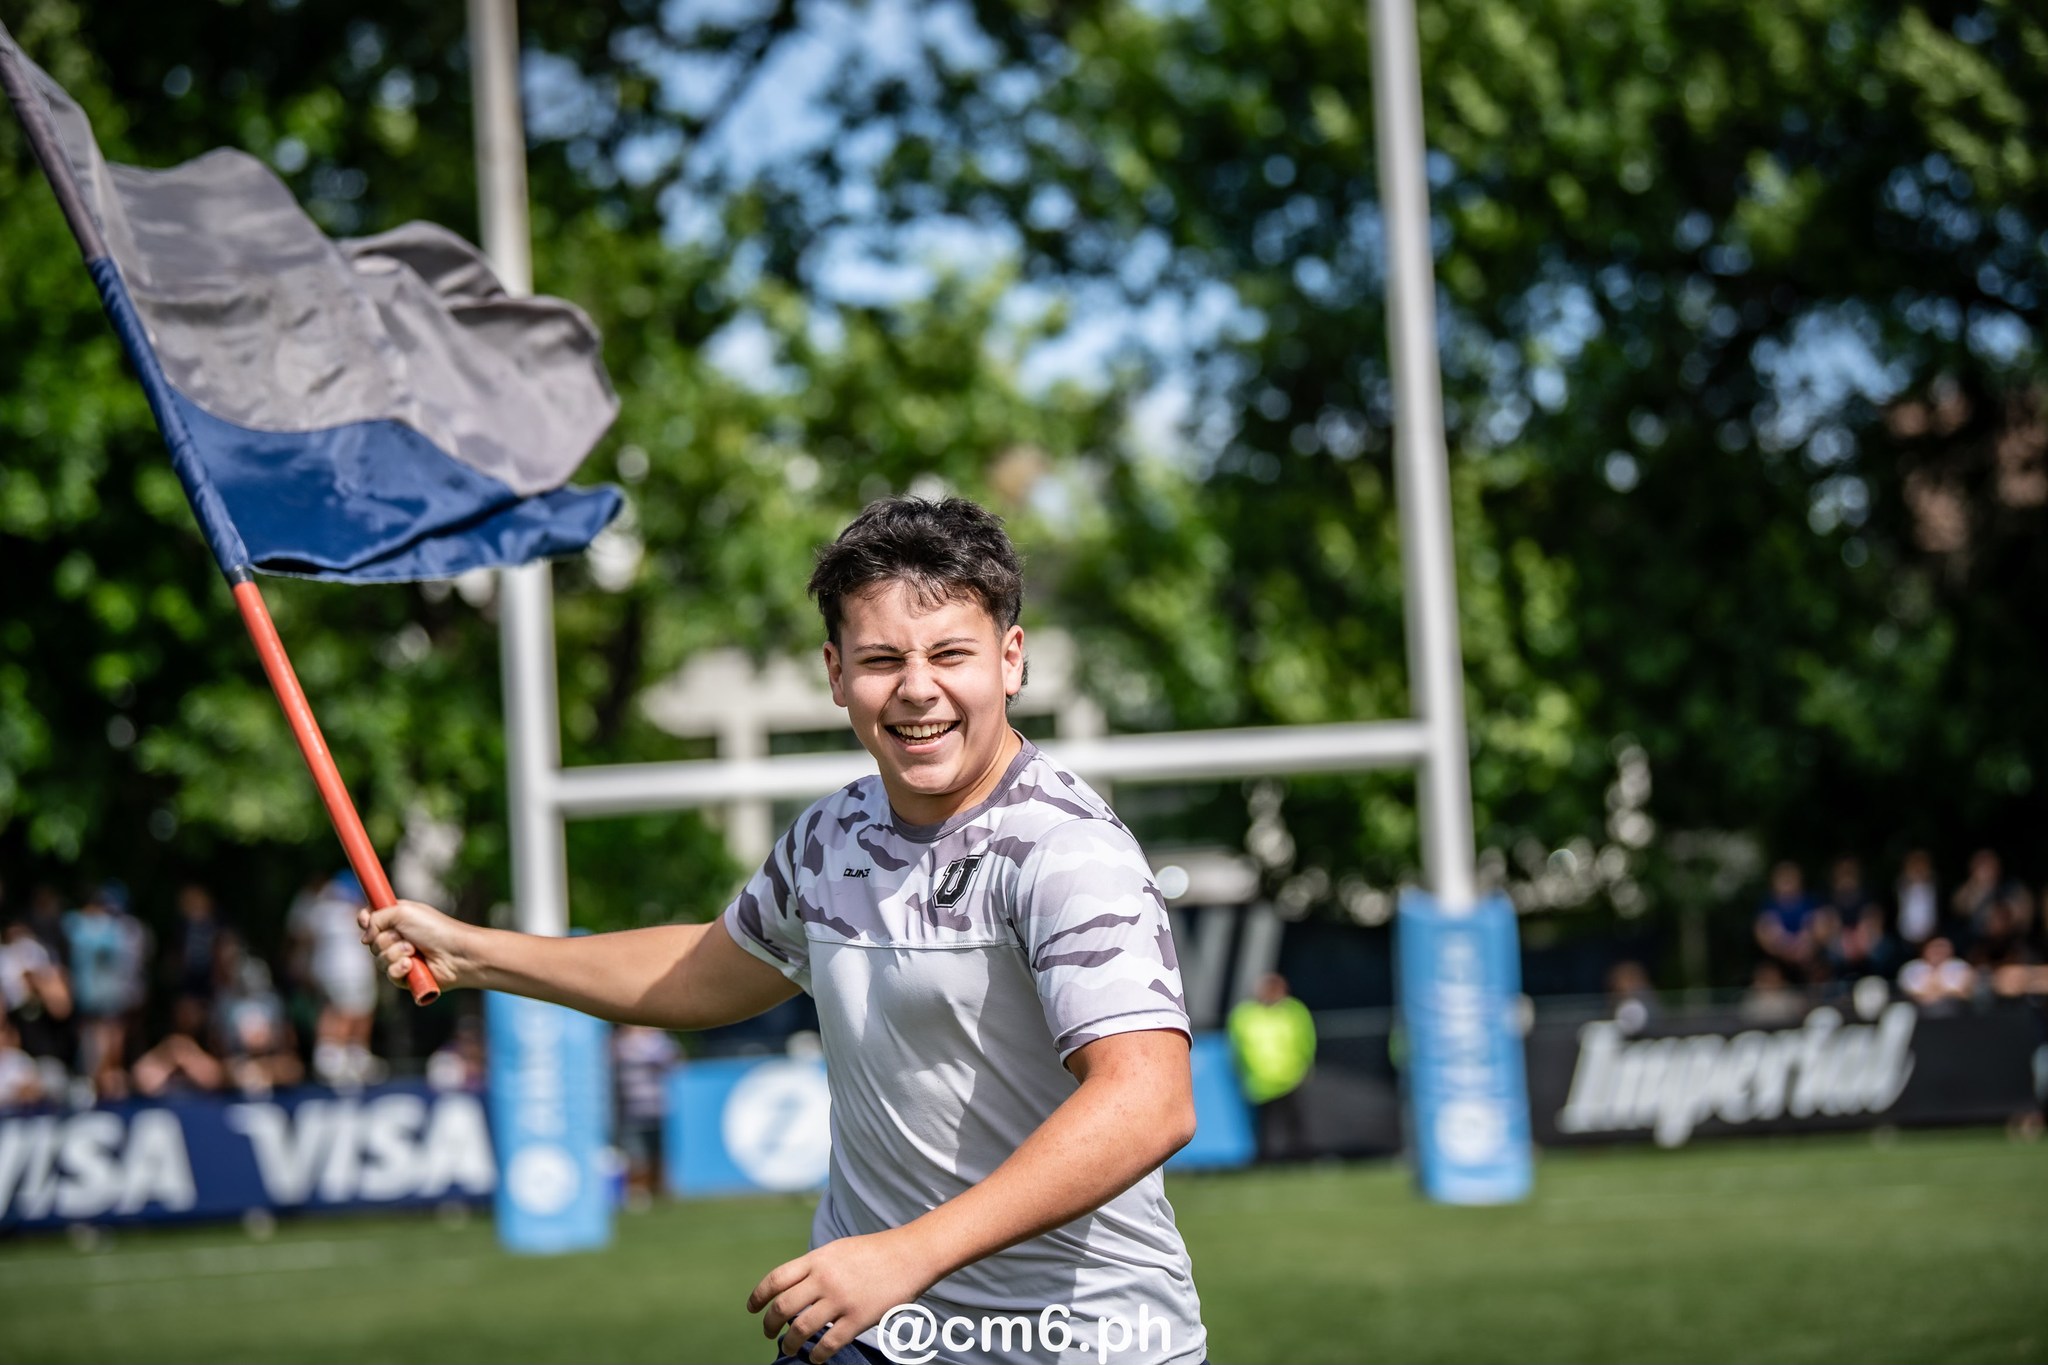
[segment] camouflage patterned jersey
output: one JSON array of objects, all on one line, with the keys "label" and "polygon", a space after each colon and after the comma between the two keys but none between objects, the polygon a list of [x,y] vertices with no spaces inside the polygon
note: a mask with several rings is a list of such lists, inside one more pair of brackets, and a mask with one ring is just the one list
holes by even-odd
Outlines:
[{"label": "camouflage patterned jersey", "polygon": [[[1026,742],[987,801],[938,825],[910,826],[894,818],[879,777],[865,778],[820,801],[799,818],[724,916],[733,939],[811,993],[818,1005],[831,1099],[831,1175],[812,1228],[812,1245],[902,1225],[987,1178],[1078,1086],[1062,1061],[1086,1042],[1126,1031],[1189,1028],[1164,905],[1134,838],[1095,793]],[[919,1301],[939,1318],[1025,1315],[1035,1329],[1046,1306],[1064,1305],[1086,1350],[975,1349],[972,1358],[1036,1364],[1096,1358],[1090,1330],[1104,1314],[1159,1325],[1114,1358],[1134,1362],[1201,1362],[1206,1343],[1188,1257],[1156,1170],[1090,1215],[969,1266],[939,1282]]]}]

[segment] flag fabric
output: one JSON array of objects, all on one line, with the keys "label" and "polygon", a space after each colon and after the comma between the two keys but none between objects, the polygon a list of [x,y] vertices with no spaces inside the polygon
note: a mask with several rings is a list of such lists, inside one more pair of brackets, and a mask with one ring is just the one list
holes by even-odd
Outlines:
[{"label": "flag fabric", "polygon": [[106,163],[83,111],[0,30],[0,58],[12,57],[41,105],[94,232],[81,232],[89,271],[146,391],[207,541],[230,578],[250,570],[351,582],[419,580],[580,551],[619,512],[618,490],[564,486],[618,411],[591,321],[562,300],[509,296],[478,250],[440,226],[415,222],[370,238],[329,240],[261,161],[222,148],[165,171]]}]

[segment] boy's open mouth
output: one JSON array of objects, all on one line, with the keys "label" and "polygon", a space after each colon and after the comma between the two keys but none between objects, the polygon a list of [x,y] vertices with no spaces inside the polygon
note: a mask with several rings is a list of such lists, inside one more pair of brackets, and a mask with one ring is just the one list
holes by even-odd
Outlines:
[{"label": "boy's open mouth", "polygon": [[926,743],[937,739],[956,729],[959,721],[938,723],[898,724],[885,726],[898,739],[913,745]]}]

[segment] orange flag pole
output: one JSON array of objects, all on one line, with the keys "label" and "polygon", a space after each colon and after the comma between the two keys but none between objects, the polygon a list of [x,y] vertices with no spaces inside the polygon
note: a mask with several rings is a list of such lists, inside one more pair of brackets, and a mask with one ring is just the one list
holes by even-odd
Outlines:
[{"label": "orange flag pole", "polygon": [[[254,577],[245,570],[229,576],[235,601],[349,861],[374,909],[389,908],[396,899],[380,860],[366,832],[277,633]],[[426,965],[415,954],[406,983],[416,1004],[429,1005],[440,996],[440,987]]]}]

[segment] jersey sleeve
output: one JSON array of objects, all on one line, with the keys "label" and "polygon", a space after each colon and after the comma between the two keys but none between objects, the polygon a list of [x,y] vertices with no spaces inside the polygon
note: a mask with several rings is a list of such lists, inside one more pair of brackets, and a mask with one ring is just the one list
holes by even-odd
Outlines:
[{"label": "jersey sleeve", "polygon": [[1136,841],[1120,824],[1086,817],[1061,824],[1043,836],[1022,863],[1014,905],[1015,922],[1047,1023],[1063,1060],[1085,1044],[1119,1033],[1168,1028],[1192,1037],[1164,901]]},{"label": "jersey sleeve", "polygon": [[724,924],[731,937],[744,950],[768,963],[808,993],[810,989],[808,941],[795,903],[795,870],[798,865],[799,830],[807,823],[802,818],[779,839],[765,861],[723,913]]}]

